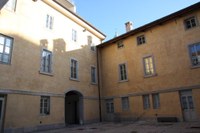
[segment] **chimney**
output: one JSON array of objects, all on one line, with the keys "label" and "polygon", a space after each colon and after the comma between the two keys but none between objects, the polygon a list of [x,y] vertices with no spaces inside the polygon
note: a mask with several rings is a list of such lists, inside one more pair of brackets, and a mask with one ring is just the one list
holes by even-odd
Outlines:
[{"label": "chimney", "polygon": [[131,21],[130,21],[126,23],[125,22],[126,32],[127,32],[131,31],[133,28],[133,26],[131,25],[133,25]]}]

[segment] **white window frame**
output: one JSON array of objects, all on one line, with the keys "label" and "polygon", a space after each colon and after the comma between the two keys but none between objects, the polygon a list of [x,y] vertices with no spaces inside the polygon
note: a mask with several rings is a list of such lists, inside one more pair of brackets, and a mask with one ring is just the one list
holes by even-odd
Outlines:
[{"label": "white window frame", "polygon": [[149,94],[144,95],[142,96],[143,100],[143,107],[146,111],[146,109],[150,109],[150,98]]},{"label": "white window frame", "polygon": [[[13,38],[0,34],[0,63],[5,64],[10,64],[11,62],[12,51],[13,45]],[[5,58],[6,57],[8,58]]]},{"label": "white window frame", "polygon": [[122,109],[122,111],[128,111],[130,107],[129,106],[129,97],[121,97]]},{"label": "white window frame", "polygon": [[143,62],[144,72],[144,76],[147,77],[156,76],[156,71],[155,67],[154,56],[152,55],[147,56],[143,57]]},{"label": "white window frame", "polygon": [[186,30],[188,30],[194,28],[198,26],[198,22],[196,16],[192,16],[187,18],[184,20],[184,25]]},{"label": "white window frame", "polygon": [[[127,66],[127,64],[126,63],[122,63],[118,65],[119,77],[119,81],[121,82],[129,80],[128,79]],[[123,68],[122,69],[122,67],[123,67]]]},{"label": "white window frame", "polygon": [[[71,58],[70,61],[70,79],[74,80],[78,80],[78,75],[79,77],[78,73],[78,69],[79,65],[78,60],[74,59],[76,58]],[[74,63],[75,63],[75,64],[74,65]]]},{"label": "white window frame", "polygon": [[46,49],[42,49],[41,58],[41,59],[40,73],[48,74],[52,74],[52,59],[53,55],[52,52]]},{"label": "white window frame", "polygon": [[114,100],[112,99],[107,99],[105,100],[106,104],[106,113],[114,113]]},{"label": "white window frame", "polygon": [[72,41],[77,42],[77,31],[74,29],[72,29]]},{"label": "white window frame", "polygon": [[93,84],[97,84],[97,71],[96,66],[92,65],[91,68],[91,83]]},{"label": "white window frame", "polygon": [[16,10],[17,0],[7,0],[9,1],[5,4],[4,8],[5,6],[5,10],[6,9],[10,11],[14,11],[13,12]]},{"label": "white window frame", "polygon": [[45,26],[47,29],[52,30],[53,28],[54,21],[54,17],[48,14],[46,16],[46,24],[45,22],[46,25]]},{"label": "white window frame", "polygon": [[152,96],[153,108],[156,109],[160,108],[160,97],[158,93],[156,93],[152,94]]},{"label": "white window frame", "polygon": [[137,37],[137,45],[141,45],[146,43],[146,39],[145,35],[141,35]]},{"label": "white window frame", "polygon": [[50,97],[48,96],[41,96],[40,99],[40,115],[50,115]]},{"label": "white window frame", "polygon": [[200,42],[198,43],[192,44],[188,46],[190,57],[192,67],[200,67],[200,53],[199,55],[200,51]]}]

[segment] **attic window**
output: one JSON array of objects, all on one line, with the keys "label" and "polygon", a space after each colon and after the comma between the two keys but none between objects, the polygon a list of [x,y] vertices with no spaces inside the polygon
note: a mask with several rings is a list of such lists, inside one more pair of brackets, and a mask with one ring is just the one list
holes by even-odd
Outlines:
[{"label": "attic window", "polygon": [[119,41],[118,43],[117,41],[117,47],[119,48],[123,48],[124,46],[123,41]]},{"label": "attic window", "polygon": [[196,17],[193,16],[193,17],[188,18],[184,20],[184,24],[186,29],[190,29],[197,26],[197,21]]}]

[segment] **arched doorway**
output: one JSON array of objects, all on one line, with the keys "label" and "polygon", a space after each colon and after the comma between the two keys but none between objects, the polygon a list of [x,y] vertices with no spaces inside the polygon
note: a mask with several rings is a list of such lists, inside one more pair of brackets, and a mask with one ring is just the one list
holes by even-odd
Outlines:
[{"label": "arched doorway", "polygon": [[83,96],[80,92],[76,91],[71,91],[67,93],[66,92],[65,99],[65,121],[66,125],[73,124],[83,124]]}]

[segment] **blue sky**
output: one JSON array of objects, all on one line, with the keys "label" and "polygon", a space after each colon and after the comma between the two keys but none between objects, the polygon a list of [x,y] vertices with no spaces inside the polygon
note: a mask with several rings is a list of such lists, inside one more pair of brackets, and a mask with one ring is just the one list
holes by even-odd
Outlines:
[{"label": "blue sky", "polygon": [[125,33],[125,23],[129,21],[133,21],[133,28],[136,28],[158,19],[175,12],[179,10],[199,2],[199,0],[145,0],[147,1],[141,0],[73,0],[76,6],[77,10],[77,14],[90,23],[106,35],[106,40],[111,40],[114,36],[116,31],[117,31],[119,35]]}]

